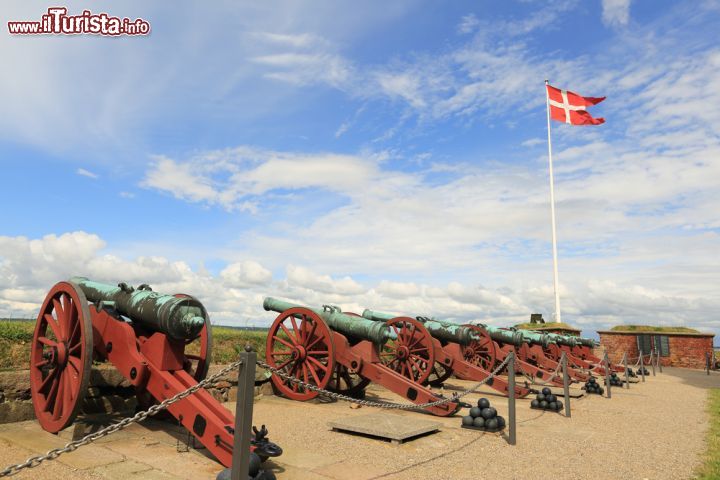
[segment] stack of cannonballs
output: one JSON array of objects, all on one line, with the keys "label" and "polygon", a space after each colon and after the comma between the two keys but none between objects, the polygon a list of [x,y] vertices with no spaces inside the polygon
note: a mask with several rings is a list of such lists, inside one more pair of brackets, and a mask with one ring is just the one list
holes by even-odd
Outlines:
[{"label": "stack of cannonballs", "polygon": [[536,399],[532,400],[531,404],[531,408],[536,409],[553,411],[558,412],[564,407],[561,401],[557,399],[556,395],[552,394],[550,388],[544,387],[541,392],[537,394]]},{"label": "stack of cannonballs", "polygon": [[643,366],[637,369],[637,374],[639,375],[643,374],[646,376],[650,375],[650,373],[648,369]]},{"label": "stack of cannonballs", "polygon": [[588,393],[592,393],[601,395],[604,394],[604,388],[599,385],[594,377],[591,377],[586,383],[584,387],[581,387]]},{"label": "stack of cannonballs", "polygon": [[629,378],[637,377],[636,373],[630,368],[627,368],[626,370]]},{"label": "stack of cannonballs", "polygon": [[617,374],[616,372],[612,372],[610,376],[610,385],[616,387],[622,387],[624,382]]},{"label": "stack of cannonballs", "polygon": [[462,427],[476,429],[491,432],[495,432],[503,429],[506,425],[505,419],[501,416],[497,415],[496,409],[490,406],[490,402],[485,397],[478,400],[477,406],[470,408],[469,415],[462,418]]}]

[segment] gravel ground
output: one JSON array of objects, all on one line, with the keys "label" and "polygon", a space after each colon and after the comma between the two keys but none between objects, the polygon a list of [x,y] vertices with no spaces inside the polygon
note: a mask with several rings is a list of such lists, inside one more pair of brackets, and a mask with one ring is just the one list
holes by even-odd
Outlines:
[{"label": "gravel ground", "polygon": [[[264,397],[256,406],[255,419],[269,425],[271,439],[282,445],[286,452],[275,469],[278,479],[309,478],[414,480],[423,479],[456,480],[484,478],[503,479],[551,478],[574,479],[690,479],[705,448],[707,387],[720,388],[720,374],[715,372],[709,377],[698,371],[665,368],[664,374],[648,378],[646,383],[632,384],[629,390],[613,388],[611,400],[593,394],[572,402],[572,418],[529,409],[530,398],[517,401],[517,447],[510,446],[501,434],[490,434],[460,429],[460,418],[423,417],[443,424],[440,432],[397,446],[377,440],[330,431],[326,425],[329,420],[375,412],[371,408],[352,409],[345,403],[323,404],[299,403],[276,397]],[[507,418],[507,399],[492,395],[489,389],[486,396],[499,413]],[[378,387],[371,387],[369,396],[392,400],[400,399]],[[472,383],[452,379],[452,386],[465,388]],[[387,415],[422,415],[411,412],[387,411]],[[288,465],[307,472],[300,478],[294,470],[284,471]],[[466,400],[475,400],[482,395],[469,395]]]},{"label": "gravel ground", "polygon": [[[351,409],[347,403],[303,403],[272,396],[264,396],[255,404],[255,424],[265,423],[270,431],[270,438],[282,446],[285,452],[276,462],[267,462],[280,480],[450,480],[555,478],[560,479],[690,479],[705,449],[707,388],[720,388],[720,372],[707,377],[703,372],[666,368],[664,374],[648,378],[646,383],[632,384],[630,390],[615,388],[611,399],[591,395],[572,402],[572,418],[529,409],[530,399],[517,400],[517,446],[509,446],[503,433],[489,434],[460,428],[460,417],[440,418],[415,412],[381,411],[386,414],[441,423],[440,432],[397,445],[375,439],[330,431],[327,422],[353,416],[380,412],[373,408]],[[220,465],[196,451],[185,454],[177,453],[171,424],[151,423],[145,426],[136,426],[105,439],[108,443],[79,450],[74,455],[114,454],[115,470],[79,470],[55,461],[11,478],[54,479],[137,478],[150,479],[204,478],[221,469]],[[12,438],[0,438],[0,468],[31,456],[32,452],[11,442]],[[507,419],[507,399],[486,390],[464,398],[469,402],[484,396]],[[374,385],[368,391],[368,399],[403,400]],[[466,388],[472,383],[452,379],[445,393]],[[140,464],[157,470],[118,476],[118,472],[136,470]],[[16,431],[38,430],[33,421]],[[577,384],[572,391],[579,392]]]}]

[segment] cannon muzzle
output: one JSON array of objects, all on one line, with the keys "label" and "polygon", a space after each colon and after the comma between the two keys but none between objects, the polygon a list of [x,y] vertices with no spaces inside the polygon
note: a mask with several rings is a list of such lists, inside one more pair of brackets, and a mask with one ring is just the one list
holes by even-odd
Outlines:
[{"label": "cannon muzzle", "polygon": [[372,342],[378,344],[384,344],[387,340],[396,338],[396,333],[383,324],[363,318],[346,315],[335,308],[330,308],[316,309],[276,299],[271,297],[266,297],[263,302],[263,308],[267,311],[273,311],[281,313],[291,308],[305,308],[312,311],[322,318],[328,325],[332,329],[350,338],[373,341]]},{"label": "cannon muzzle", "polygon": [[134,322],[148,329],[166,334],[174,340],[191,340],[198,337],[208,317],[207,312],[202,304],[196,299],[186,296],[179,297],[154,292],[146,286],[135,289],[123,283],[115,286],[92,281],[84,277],[74,277],[70,281],[79,287],[90,302],[111,306],[119,313]]},{"label": "cannon muzzle", "polygon": [[[416,317],[424,326],[432,336],[440,340],[463,345],[468,345],[474,340],[476,336],[472,329],[465,326],[445,321],[438,321],[434,319],[425,317]],[[385,322],[397,317],[397,315],[374,311],[367,309],[361,314],[364,318],[378,322]]]}]

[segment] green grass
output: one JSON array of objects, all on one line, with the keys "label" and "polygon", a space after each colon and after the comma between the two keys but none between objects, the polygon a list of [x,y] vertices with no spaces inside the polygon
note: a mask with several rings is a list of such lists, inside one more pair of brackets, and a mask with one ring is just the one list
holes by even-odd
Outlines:
[{"label": "green grass", "polygon": [[[30,353],[30,346],[32,339],[35,325],[35,321],[15,319],[0,319],[0,369],[28,368]],[[267,330],[245,330],[231,327],[213,326],[213,340],[212,363],[223,364],[229,363],[237,359],[238,353],[244,349],[245,345],[249,342],[257,353],[259,358],[265,358],[265,350]],[[197,340],[187,347],[188,353],[197,353],[199,349]]]},{"label": "green grass", "polygon": [[711,389],[708,393],[709,398],[708,402],[708,406],[710,417],[710,427],[707,436],[707,450],[704,457],[704,463],[697,473],[698,480],[715,480],[720,479],[720,389]]},{"label": "green grass", "polygon": [[541,330],[544,329],[570,329],[577,330],[577,329],[563,322],[555,322],[551,323],[544,323],[546,324],[538,323],[523,323],[515,325],[516,328],[523,329]]},{"label": "green grass", "polygon": [[611,328],[612,331],[622,331],[645,332],[654,332],[677,333],[700,333],[698,330],[686,327],[661,327],[657,326],[637,325],[619,325]]}]

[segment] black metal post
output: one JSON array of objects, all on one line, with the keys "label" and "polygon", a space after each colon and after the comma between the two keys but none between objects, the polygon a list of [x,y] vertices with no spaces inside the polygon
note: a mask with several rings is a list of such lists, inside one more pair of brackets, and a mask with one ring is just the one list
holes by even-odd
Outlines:
[{"label": "black metal post", "polygon": [[625,374],[625,388],[629,390],[629,375],[627,361],[627,352],[625,352],[623,358],[623,362]]},{"label": "black metal post", "polygon": [[710,353],[708,352],[706,352],[706,374],[709,375],[710,375],[711,363],[710,357]]},{"label": "black metal post", "polygon": [[663,368],[659,353],[657,353],[656,358],[658,369],[659,369],[659,373],[663,373]]},{"label": "black metal post", "polygon": [[569,379],[568,372],[567,359],[566,352],[562,351],[561,362],[563,373],[563,386],[564,392],[565,414],[566,417],[571,417],[570,401],[569,388]]},{"label": "black metal post", "polygon": [[509,444],[512,445],[516,445],[516,426],[515,387],[515,352],[509,352],[510,358],[508,364],[508,404]]},{"label": "black metal post", "polygon": [[611,398],[611,392],[610,375],[609,360],[608,355],[606,350],[604,355],[605,373],[605,380],[607,391],[607,398]]},{"label": "black metal post", "polygon": [[642,379],[642,382],[645,382],[645,373],[644,364],[643,351],[641,350],[639,351],[640,359],[640,367]]},{"label": "black metal post", "polygon": [[241,363],[239,367],[238,378],[234,436],[231,473],[231,480],[247,480],[249,471],[250,449],[250,442],[252,430],[255,370],[257,355],[248,344],[240,355]]},{"label": "black metal post", "polygon": [[658,354],[656,353],[658,352],[654,349],[652,350],[651,351],[651,357],[650,357],[652,369],[652,376],[656,376],[655,361],[654,355]]}]

